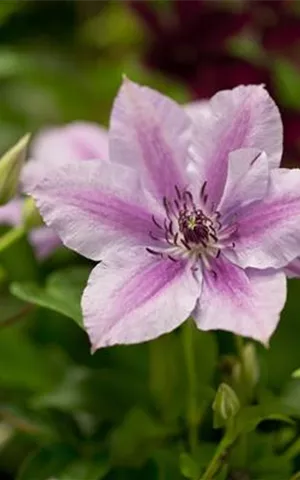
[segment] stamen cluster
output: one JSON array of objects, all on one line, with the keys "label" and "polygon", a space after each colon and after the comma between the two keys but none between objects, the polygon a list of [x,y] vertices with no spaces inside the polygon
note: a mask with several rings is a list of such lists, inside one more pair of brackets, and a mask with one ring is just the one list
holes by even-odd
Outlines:
[{"label": "stamen cluster", "polygon": [[208,196],[206,192],[206,181],[201,188],[198,202],[196,202],[191,191],[185,189],[181,191],[178,186],[174,186],[175,194],[173,199],[163,198],[163,204],[165,215],[163,222],[159,222],[153,215],[152,220],[155,227],[155,234],[151,230],[149,234],[152,240],[161,241],[169,245],[163,249],[157,249],[147,248],[148,252],[154,255],[165,256],[174,261],[183,256],[194,256],[198,259],[202,260],[207,267],[208,263],[208,257],[218,257],[220,253],[220,247],[218,234],[222,226],[219,220],[220,214],[216,210],[209,214],[207,207]]}]

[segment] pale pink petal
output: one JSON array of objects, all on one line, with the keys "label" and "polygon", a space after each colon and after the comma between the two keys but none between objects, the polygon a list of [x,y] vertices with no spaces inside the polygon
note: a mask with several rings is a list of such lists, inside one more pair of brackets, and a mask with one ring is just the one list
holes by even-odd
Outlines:
[{"label": "pale pink petal", "polygon": [[198,122],[203,122],[204,118],[206,118],[210,121],[211,111],[211,107],[210,100],[200,100],[192,102],[191,102],[183,106],[185,111],[193,121],[197,126],[198,119],[200,121]]},{"label": "pale pink petal", "polygon": [[[30,232],[30,240],[37,256],[39,259],[43,259],[53,252],[61,243],[60,239],[58,237],[52,230],[45,226],[35,229]],[[16,198],[4,206],[0,207],[0,226],[17,226],[21,224],[22,218],[23,199],[19,198]]]},{"label": "pale pink petal", "polygon": [[270,181],[267,196],[260,202],[255,202],[237,211],[235,221],[238,227],[236,234],[231,238],[235,245],[233,250],[226,252],[226,256],[242,267],[265,268],[283,268],[300,254],[300,169],[275,169],[270,171]]},{"label": "pale pink petal", "polygon": [[59,168],[50,168],[50,173],[29,192],[35,199],[42,215],[47,225],[54,229],[66,246],[92,259],[99,260],[103,249],[111,243],[120,242],[148,245],[151,240],[149,233],[156,228],[152,218],[153,211],[149,211],[143,193],[140,188],[138,175],[131,168],[103,161],[91,160],[87,162],[76,162],[66,163]]},{"label": "pale pink petal", "polygon": [[112,161],[126,164],[138,169],[141,173],[143,182],[160,200],[165,196],[174,197],[174,185],[181,187],[186,186],[186,169],[188,158],[188,143],[190,120],[182,108],[170,99],[146,87],[139,86],[126,79],[123,84],[115,101],[112,113],[110,133],[110,157]]},{"label": "pale pink petal", "polygon": [[283,272],[268,270],[263,271],[251,269],[245,271],[221,258],[214,263],[212,272],[206,271],[204,275],[202,293],[197,305],[196,310],[193,315],[198,327],[203,330],[225,330],[240,335],[252,338],[266,344],[277,326],[286,298],[286,278]]},{"label": "pale pink petal", "polygon": [[63,126],[50,128],[40,132],[34,139],[31,145],[31,157],[47,164],[51,165],[58,161],[66,162],[73,160],[88,160],[93,159],[108,160],[108,134],[105,129],[95,124],[86,122],[76,122]]},{"label": "pale pink petal", "polygon": [[30,232],[30,240],[35,252],[37,256],[41,260],[47,257],[61,245],[61,241],[60,239],[53,230],[45,226],[35,229]]},{"label": "pale pink petal", "polygon": [[264,197],[267,191],[269,178],[269,171],[268,160],[266,154],[255,149],[241,149],[233,152],[229,155],[228,172],[226,183],[222,198],[218,207],[218,211],[223,215],[230,215],[231,212],[235,213],[238,209],[255,201],[260,200]]},{"label": "pale pink petal", "polygon": [[270,168],[279,166],[282,153],[282,125],[278,108],[262,86],[240,86],[231,90],[218,92],[210,101],[211,113],[209,117],[206,108],[201,116],[200,110],[195,124],[194,143],[191,152],[192,156],[198,167],[199,183],[207,181],[207,191],[210,204],[218,205],[222,195],[227,175],[228,156],[230,152],[243,148],[256,148],[261,151],[265,151],[269,160]]},{"label": "pale pink petal", "polygon": [[131,344],[150,340],[175,329],[188,317],[194,308],[198,296],[200,292],[200,286],[188,264],[183,261],[173,261],[169,259],[158,259],[144,250],[123,252],[122,258],[112,259],[106,263],[100,263],[92,272],[87,286],[82,298],[82,305],[85,329],[87,329],[94,351],[101,347],[118,344]]},{"label": "pale pink petal", "polygon": [[19,225],[21,221],[22,215],[23,200],[20,198],[15,198],[7,204],[5,205],[0,207],[0,225],[14,226]]},{"label": "pale pink petal", "polygon": [[284,269],[285,274],[289,277],[287,278],[299,278],[300,276],[300,257],[298,257],[286,266]]},{"label": "pale pink petal", "polygon": [[22,173],[21,179],[23,188],[27,191],[32,188],[41,181],[45,174],[45,168],[58,166],[66,162],[96,159],[100,161],[104,160],[108,160],[108,132],[103,128],[91,123],[79,122],[75,122],[65,126],[46,129],[36,136],[31,144],[30,152],[31,157],[24,167]]}]

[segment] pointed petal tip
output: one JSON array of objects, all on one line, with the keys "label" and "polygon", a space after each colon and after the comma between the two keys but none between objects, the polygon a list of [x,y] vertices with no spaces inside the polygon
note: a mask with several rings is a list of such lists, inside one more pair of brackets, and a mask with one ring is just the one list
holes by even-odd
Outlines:
[{"label": "pointed petal tip", "polygon": [[134,86],[139,86],[136,82],[132,81],[127,75],[128,74],[124,73],[122,75],[122,81],[121,88],[132,88]]},{"label": "pointed petal tip", "polygon": [[122,73],[122,83],[125,84],[128,82],[129,82],[129,80],[126,73]]},{"label": "pointed petal tip", "polygon": [[[93,270],[82,298],[82,306],[85,330],[87,331],[91,344],[92,354],[98,349],[115,345],[124,345],[141,343],[153,339],[178,327],[194,308],[200,289],[198,282],[192,277],[190,270],[185,263],[161,261],[153,263],[153,258],[138,249],[127,265],[127,256],[120,257],[120,253],[115,252],[114,259],[111,259],[109,268],[103,268],[103,264],[98,264]],[[120,262],[124,266],[120,269]]]},{"label": "pointed petal tip", "polygon": [[95,343],[95,345],[91,344],[90,349],[90,354],[93,355],[94,355],[99,348]]}]

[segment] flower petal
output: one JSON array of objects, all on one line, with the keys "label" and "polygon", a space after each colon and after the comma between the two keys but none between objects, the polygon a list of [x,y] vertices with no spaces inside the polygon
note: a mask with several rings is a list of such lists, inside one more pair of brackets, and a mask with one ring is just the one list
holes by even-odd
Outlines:
[{"label": "flower petal", "polygon": [[176,328],[188,317],[194,308],[200,289],[191,269],[186,262],[182,261],[175,262],[168,259],[158,259],[144,251],[131,252],[123,252],[121,260],[118,256],[114,260],[99,264],[92,272],[82,299],[82,306],[85,326],[91,340],[93,350],[106,346],[118,344],[130,344],[142,342],[155,338]]},{"label": "flower petal", "polygon": [[205,118],[210,119],[211,115],[211,104],[210,100],[197,100],[184,105],[184,109],[185,111],[193,121],[196,125],[198,120],[203,122],[204,117]]},{"label": "flower petal", "polygon": [[15,226],[19,224],[20,224],[22,215],[23,200],[20,198],[15,198],[7,204],[3,206],[0,207],[0,225]]},{"label": "flower petal", "polygon": [[255,149],[241,149],[233,152],[229,155],[228,168],[228,174],[222,198],[218,207],[218,211],[223,215],[229,216],[231,212],[235,213],[238,209],[255,201],[260,200],[264,197],[267,191],[269,178],[269,171],[268,160],[266,154]]},{"label": "flower petal", "polygon": [[185,170],[188,159],[188,130],[190,126],[190,119],[181,107],[170,99],[149,88],[139,86],[125,79],[113,107],[110,132],[110,158],[118,163],[127,164],[141,171],[144,184],[161,200],[164,196],[174,196],[174,186],[183,187],[187,184]]},{"label": "flower petal", "polygon": [[[49,228],[45,226],[35,229],[30,232],[30,239],[35,251],[38,258],[42,259],[46,257],[61,244],[59,237]],[[0,207],[0,225],[15,226],[20,225],[22,217],[23,200],[20,198],[16,198],[4,206]]]},{"label": "flower petal", "polygon": [[195,311],[193,315],[198,327],[203,330],[212,330],[221,329],[252,338],[266,344],[277,326],[282,308],[286,299],[286,280],[284,272],[268,270],[263,271],[251,269],[245,271],[220,257],[213,266],[214,272],[206,272],[203,281],[203,289]]},{"label": "flower petal", "polygon": [[286,266],[284,269],[285,274],[289,277],[287,278],[299,278],[300,276],[300,257],[298,257]]},{"label": "flower petal", "polygon": [[30,239],[36,253],[37,257],[41,260],[48,256],[61,245],[61,241],[59,237],[55,233],[53,230],[45,226],[35,229],[30,232]]},{"label": "flower petal", "polygon": [[31,156],[40,162],[44,162],[50,165],[57,161],[62,161],[100,159],[108,160],[108,134],[106,130],[93,123],[81,122],[75,122],[62,127],[57,127],[44,130],[36,136],[31,146]]},{"label": "flower petal", "polygon": [[236,212],[237,233],[231,238],[235,244],[234,250],[226,252],[226,256],[242,267],[250,267],[262,269],[267,268],[282,268],[298,256],[300,256],[300,169],[275,169],[270,171],[270,181],[267,196],[260,202],[255,202],[243,208]]},{"label": "flower petal", "polygon": [[226,179],[228,158],[229,153],[235,150],[243,148],[256,148],[267,153],[271,169],[279,166],[282,153],[282,125],[279,112],[274,102],[262,86],[240,86],[231,90],[218,92],[211,100],[210,105],[211,113],[209,119],[206,111],[201,115],[197,114],[197,124],[195,125],[194,142],[192,149],[192,156],[198,167],[200,182],[207,181],[207,192],[211,203],[217,205],[222,195]]},{"label": "flower petal", "polygon": [[145,198],[139,187],[139,181],[137,173],[127,167],[103,161],[91,160],[87,162],[76,162],[66,163],[59,168],[50,168],[43,179],[29,193],[36,199],[37,205],[47,225],[53,228],[68,247],[92,259],[99,260],[103,249],[112,242],[121,242],[147,245],[150,240],[149,231],[155,228],[151,214],[146,206]]},{"label": "flower petal", "polygon": [[47,129],[43,131],[34,138],[31,147],[31,158],[23,168],[22,177],[22,183],[27,190],[31,188],[42,180],[45,174],[45,167],[56,166],[66,162],[88,160],[93,159],[108,160],[108,134],[106,130],[100,127],[95,124],[83,122],[75,122],[66,126]]}]

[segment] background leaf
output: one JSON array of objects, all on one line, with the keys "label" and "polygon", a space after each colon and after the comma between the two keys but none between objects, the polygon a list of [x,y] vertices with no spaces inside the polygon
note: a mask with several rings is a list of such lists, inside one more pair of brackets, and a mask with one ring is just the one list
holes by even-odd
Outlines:
[{"label": "background leaf", "polygon": [[48,277],[45,287],[41,287],[35,284],[25,284],[13,283],[11,286],[11,291],[16,297],[33,304],[56,311],[76,321],[77,324],[82,327],[82,318],[80,304],[81,296],[89,274],[89,269],[85,267],[68,268],[63,271],[59,271],[55,272]]}]

